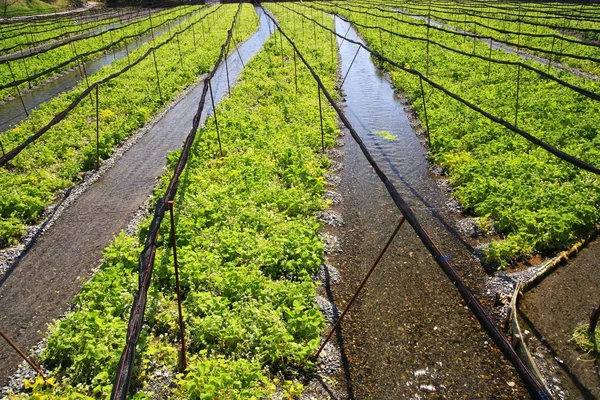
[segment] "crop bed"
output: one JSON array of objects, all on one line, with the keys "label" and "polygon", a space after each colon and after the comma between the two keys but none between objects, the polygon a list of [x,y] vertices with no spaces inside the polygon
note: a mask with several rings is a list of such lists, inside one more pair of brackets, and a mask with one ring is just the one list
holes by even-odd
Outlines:
[{"label": "crop bed", "polygon": [[[0,98],[18,95],[18,85],[35,84],[98,54],[152,33],[152,39],[33,111],[25,121],[0,136],[0,247],[16,246],[30,225],[38,224],[64,191],[78,182],[198,79],[205,78],[196,116],[182,150],[173,152],[156,184],[149,206],[155,213],[143,218],[130,236],[120,232],[103,252],[100,268],[77,295],[69,312],[51,325],[38,358],[47,376],[25,381],[25,387],[7,396],[11,399],[142,398],[208,399],[299,398],[324,365],[314,358],[327,325],[315,298],[315,275],[322,269],[333,240],[322,237],[326,184],[335,178],[325,174],[333,164],[326,151],[336,146],[340,120],[346,126],[398,209],[424,246],[419,261],[431,256],[459,291],[472,323],[476,320],[524,382],[513,393],[529,392],[533,399],[557,393],[514,349],[509,337],[487,308],[491,302],[476,299],[485,289],[468,287],[460,274],[466,272],[469,285],[475,281],[464,265],[454,268],[451,254],[443,254],[376,162],[339,108],[345,71],[338,71],[338,40],[346,40],[371,57],[412,109],[431,161],[449,183],[464,216],[472,220],[478,248],[470,248],[488,270],[509,267],[537,256],[552,256],[593,233],[600,220],[600,95],[599,91],[600,13],[591,6],[570,9],[558,4],[432,1],[317,2],[252,6],[248,4],[176,7],[146,15],[132,13],[124,22],[110,14],[77,27],[90,35],[65,40],[65,20],[41,21],[38,39],[51,44],[0,65]],[[249,61],[235,83],[228,78],[229,95],[217,105],[202,127],[198,123],[213,101],[214,73],[237,49],[258,27],[257,11],[272,33],[259,53]],[[334,29],[334,16],[352,24],[364,42],[353,41]],[[26,41],[13,40],[26,25],[0,26],[6,48]],[[428,384],[418,388],[430,394],[444,388]],[[395,141],[395,135],[380,130],[382,140]],[[184,323],[186,340],[180,340]],[[165,31],[154,36],[154,27]]]}]

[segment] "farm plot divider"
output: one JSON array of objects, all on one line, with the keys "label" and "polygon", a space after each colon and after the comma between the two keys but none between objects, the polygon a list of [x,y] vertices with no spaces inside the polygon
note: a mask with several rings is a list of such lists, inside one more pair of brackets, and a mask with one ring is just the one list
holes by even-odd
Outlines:
[{"label": "farm plot divider", "polygon": [[[179,38],[179,34],[186,32],[205,18],[218,11],[220,6],[216,8],[202,17],[202,18],[191,25],[178,31],[165,41],[149,49],[140,57],[119,71],[101,80],[90,85],[73,100],[66,109],[55,115],[51,121],[23,142],[4,154],[0,159],[0,167],[4,166],[28,146],[43,135],[53,126],[65,119],[69,113],[84,99],[100,86],[120,76],[132,68],[140,63],[150,55],[152,54],[157,75],[157,90],[162,103],[163,101],[160,86],[160,78],[158,74],[158,70],[156,64],[155,51],[175,40]],[[96,111],[98,111],[98,103],[96,103]]]},{"label": "farm plot divider", "polygon": [[[54,46],[43,49],[33,53],[26,54],[9,59],[0,59],[0,65],[7,65],[10,74],[2,78],[3,83],[11,79],[11,82],[0,84],[0,98],[17,93],[22,101],[19,86],[27,83],[30,88],[33,83],[39,82],[42,77],[53,75],[64,70],[74,64],[79,68],[83,70],[82,75],[87,76],[83,62],[93,56],[115,48],[124,44],[129,55],[127,43],[151,32],[154,38],[154,32],[157,28],[168,26],[178,20],[184,20],[196,14],[198,10],[194,8],[192,10],[183,14],[177,9],[167,11],[158,15],[160,19],[157,25],[152,24],[152,14],[146,18],[115,27],[84,38],[78,38],[58,43]],[[30,57],[34,57],[60,48],[68,45],[72,54],[62,61],[38,72],[29,74],[28,62]],[[76,42],[83,40],[92,39],[99,36],[101,40],[96,43],[100,46],[81,53],[77,51]],[[17,79],[10,64],[20,61],[23,65],[26,76]],[[112,40],[112,31],[122,31],[126,33],[125,29],[135,26],[136,32],[130,35],[125,35],[116,40]],[[110,42],[105,45],[103,35],[108,32],[110,36]],[[140,32],[140,26],[148,20],[149,27]],[[41,63],[36,69],[44,68],[45,63]],[[175,14],[175,16],[163,19],[171,14]]]},{"label": "farm plot divider", "polygon": [[[158,240],[159,229],[166,210],[173,210],[173,203],[181,175],[189,157],[192,145],[199,127],[201,116],[209,90],[210,82],[227,53],[238,14],[241,8],[240,4],[232,22],[231,27],[228,31],[226,40],[221,47],[219,56],[212,69],[204,79],[204,85],[197,112],[193,120],[193,126],[185,141],[178,161],[166,192],[158,201],[155,207],[153,217],[146,238],[144,248],[140,255],[139,262],[139,289],[134,298],[127,330],[127,338],[117,370],[111,395],[111,399],[126,399],[130,380],[134,365],[137,344],[142,330],[146,305],[146,300],[150,284]],[[183,338],[183,325],[180,313],[180,330]],[[213,112],[216,116],[216,111],[213,107]],[[178,302],[180,312],[181,314],[181,306]],[[173,239],[175,234],[172,230]],[[176,247],[172,247],[175,252]],[[185,343],[183,348],[185,352]]]}]

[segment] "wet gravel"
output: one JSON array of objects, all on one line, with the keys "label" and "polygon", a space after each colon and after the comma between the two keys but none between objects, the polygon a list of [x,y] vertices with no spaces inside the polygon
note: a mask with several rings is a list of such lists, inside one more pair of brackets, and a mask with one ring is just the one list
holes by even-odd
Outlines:
[{"label": "wet gravel", "polygon": [[535,352],[535,357],[543,367],[544,375],[556,392],[560,394],[560,398],[571,399],[600,399],[600,364],[575,346],[570,340],[575,328],[581,324],[588,323],[591,312],[600,302],[600,275],[598,271],[598,261],[600,257],[600,241],[595,239],[582,249],[576,256],[572,256],[567,263],[561,266],[532,289],[524,294],[519,307],[519,319],[522,326],[532,332],[530,341]]},{"label": "wet gravel", "polygon": [[[372,399],[421,398],[518,399],[528,397],[518,377],[487,336],[451,283],[433,260],[408,224],[401,229],[336,334],[336,342],[342,353],[342,369],[335,377],[350,398]],[[344,86],[348,110],[346,114],[379,164],[414,211],[426,230],[485,305],[490,307],[492,302],[483,297],[487,277],[478,260],[471,254],[471,246],[456,229],[457,215],[451,201],[451,190],[441,190],[437,183],[439,176],[432,176],[421,137],[411,127],[410,116],[403,112],[404,106],[395,99],[389,83],[378,81],[369,56],[359,54],[353,68],[357,74],[350,72]],[[338,267],[344,279],[328,292],[341,310],[347,303],[399,220],[400,215],[385,189],[351,137],[347,134],[344,138],[344,168],[339,175],[343,178],[336,189],[343,197],[344,203],[331,209],[341,213],[346,224],[332,233],[339,237],[344,252],[328,254],[328,262]],[[389,131],[398,138],[395,142],[386,141],[370,133],[382,130]],[[340,50],[349,63],[357,49],[345,43]],[[338,21],[335,28],[345,32],[347,28]]]},{"label": "wet gravel", "polygon": [[317,218],[326,225],[339,227],[344,225],[344,221],[343,217],[340,213],[333,211],[328,210],[320,213],[319,214]]}]

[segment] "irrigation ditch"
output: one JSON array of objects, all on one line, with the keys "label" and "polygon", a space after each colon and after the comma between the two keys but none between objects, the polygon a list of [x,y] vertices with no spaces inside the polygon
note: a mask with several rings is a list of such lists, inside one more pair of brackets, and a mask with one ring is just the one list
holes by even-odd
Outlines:
[{"label": "irrigation ditch", "polygon": [[[116,61],[125,57],[129,57],[129,53],[146,43],[150,42],[167,31],[169,32],[200,11],[199,10],[180,17],[170,18],[135,35],[124,37],[105,46],[99,50],[100,54],[84,62],[80,60],[88,54],[78,54],[60,65],[21,80],[12,82],[18,88],[20,87],[18,95],[11,97],[0,103],[0,133],[8,130],[27,118],[31,111],[58,95],[74,88],[82,81],[87,81],[90,76]],[[36,80],[36,76],[50,75],[54,73],[58,74],[28,88],[27,83]],[[73,67],[63,71],[63,67],[75,63]],[[91,54],[98,53],[92,50]]]},{"label": "irrigation ditch", "polygon": [[[146,199],[162,166],[163,155],[179,146],[190,120],[193,124],[167,190],[158,201],[139,262],[139,288],[131,309],[127,340],[115,377],[111,399],[126,398],[140,337],[161,221],[170,211],[175,271],[177,266],[173,200],[198,127],[214,107],[214,97],[230,92],[236,61],[240,72],[247,60],[271,34],[270,19],[280,39],[284,65],[283,40],[292,48],[293,58],[310,71],[316,83],[321,113],[321,98],[337,111],[343,136],[338,148],[327,151],[332,160],[326,196],[332,203],[331,209],[322,215],[327,262],[318,276],[324,284],[316,300],[332,329],[314,356],[319,357],[321,372],[342,383],[343,388],[318,378],[312,381],[309,389],[320,395],[335,398],[461,397],[496,398],[548,398],[595,397],[596,372],[577,364],[578,356],[564,341],[565,330],[546,335],[554,323],[546,317],[548,303],[568,326],[577,318],[561,303],[547,294],[568,287],[573,291],[582,282],[561,271],[543,280],[525,276],[539,284],[524,298],[522,310],[517,310],[518,289],[512,296],[512,312],[531,330],[509,338],[491,309],[495,306],[487,276],[475,254],[474,241],[459,229],[464,221],[448,186],[429,162],[426,151],[430,135],[425,108],[425,129],[420,127],[410,106],[397,99],[387,76],[376,69],[371,57],[402,70],[425,82],[494,122],[503,126],[563,160],[598,175],[598,168],[541,140],[514,124],[491,114],[446,89],[420,71],[399,64],[369,47],[345,18],[334,17],[335,29],[329,29],[312,16],[285,5],[273,6],[279,12],[300,17],[303,29],[330,31],[332,57],[340,51],[340,89],[346,102],[337,104],[316,73],[272,15],[257,4],[261,21],[259,32],[227,58],[235,17],[215,66],[205,79],[202,89],[197,85],[175,105],[107,173],[78,199],[0,282],[0,298],[16,298],[25,305],[13,311],[0,309],[0,316],[13,320],[10,335],[18,337],[28,348],[40,337],[31,332],[67,306],[64,301],[74,296],[73,284],[97,265],[99,252],[122,226],[117,221],[129,221]],[[582,309],[592,304],[599,287],[592,268],[597,252],[593,241],[569,265],[578,277],[587,276],[589,280],[577,300]],[[554,358],[560,367],[541,366],[543,377],[522,353],[517,355],[515,337],[534,346],[532,359],[543,363]],[[75,261],[70,282],[59,269],[47,266],[62,257],[61,265]],[[49,292],[41,295],[17,282],[16,277],[37,286],[42,277]],[[53,313],[39,307],[41,296],[51,296],[51,291],[62,292],[52,303]],[[146,176],[139,176],[127,165],[144,163]],[[496,277],[515,286],[519,279],[500,272]],[[172,128],[176,124],[171,142],[159,144],[165,131]],[[113,219],[110,226],[89,225],[88,216],[94,220]],[[354,306],[339,325],[339,308]],[[181,339],[180,361],[185,369],[185,340]],[[362,279],[366,285],[358,297],[355,284]],[[368,261],[380,254],[365,277]],[[63,243],[78,244],[69,252],[64,251]],[[96,205],[105,202],[107,211],[98,213]],[[25,313],[31,323],[19,319],[14,313]],[[82,237],[88,237],[87,250],[81,251]],[[121,195],[132,187],[137,189],[125,197],[126,208]],[[217,115],[213,113],[222,157]],[[179,307],[180,331],[183,337],[183,317]],[[4,163],[17,154],[8,154],[1,159]],[[406,220],[415,232],[401,226]],[[548,373],[562,376],[547,380]],[[321,115],[322,149],[325,153]],[[225,62],[225,82],[223,78],[222,58]],[[326,342],[335,336],[336,346]],[[88,224],[91,230],[82,235]]]}]

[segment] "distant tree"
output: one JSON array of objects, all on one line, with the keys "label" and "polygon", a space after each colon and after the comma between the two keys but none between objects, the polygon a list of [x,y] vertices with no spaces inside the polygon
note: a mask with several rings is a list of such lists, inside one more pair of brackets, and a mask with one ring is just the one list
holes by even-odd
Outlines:
[{"label": "distant tree", "polygon": [[18,0],[0,0],[2,5],[3,13],[3,17],[6,17],[8,12],[8,7],[11,5],[15,4]]}]

